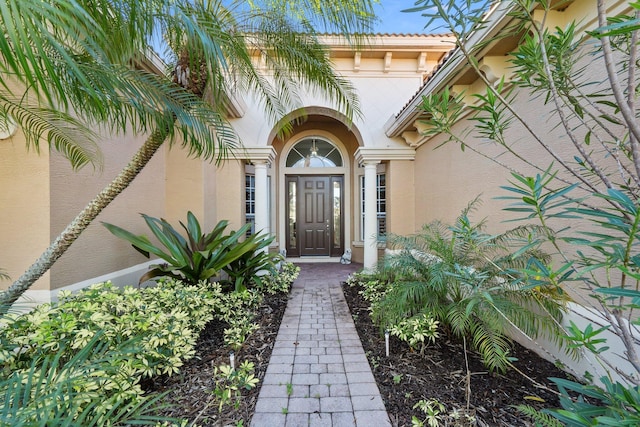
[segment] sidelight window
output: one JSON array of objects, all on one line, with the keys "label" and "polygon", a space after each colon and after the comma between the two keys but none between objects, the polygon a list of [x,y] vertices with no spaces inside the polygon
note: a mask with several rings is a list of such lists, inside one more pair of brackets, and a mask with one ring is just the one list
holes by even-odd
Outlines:
[{"label": "sidelight window", "polygon": [[[378,173],[376,176],[376,200],[377,222],[377,227],[378,235],[382,235],[386,233],[386,173]],[[365,220],[365,197],[364,176],[360,176],[360,209],[361,207],[360,234],[361,240],[365,240],[364,226]]]}]

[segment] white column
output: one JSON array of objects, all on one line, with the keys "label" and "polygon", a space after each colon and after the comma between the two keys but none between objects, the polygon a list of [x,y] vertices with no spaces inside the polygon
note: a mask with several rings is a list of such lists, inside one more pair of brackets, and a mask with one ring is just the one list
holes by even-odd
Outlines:
[{"label": "white column", "polygon": [[368,270],[377,268],[378,256],[377,242],[378,238],[377,213],[377,194],[376,187],[377,181],[376,166],[378,162],[366,162],[364,166],[365,205],[364,220],[364,268]]},{"label": "white column", "polygon": [[269,215],[267,167],[267,162],[262,160],[252,162],[254,163],[255,189],[255,229],[256,233],[261,232],[268,234],[270,233]]}]

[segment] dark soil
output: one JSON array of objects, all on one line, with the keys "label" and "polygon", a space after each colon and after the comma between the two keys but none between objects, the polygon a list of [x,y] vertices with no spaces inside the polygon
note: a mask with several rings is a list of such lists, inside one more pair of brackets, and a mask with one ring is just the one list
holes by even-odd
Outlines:
[{"label": "dark soil", "polygon": [[[158,392],[169,392],[164,400],[171,406],[162,412],[164,416],[189,420],[202,427],[208,426],[249,425],[260,389],[260,385],[248,391],[242,389],[242,396],[234,405],[226,405],[220,412],[218,403],[214,398],[214,367],[229,363],[230,352],[223,342],[223,332],[225,324],[213,321],[209,323],[202,333],[196,346],[196,356],[185,363],[179,374],[170,377],[163,376],[144,384],[146,390]],[[253,362],[255,367],[254,374],[260,381],[264,377],[275,340],[288,299],[286,293],[276,295],[266,295],[254,319],[260,327],[248,339],[239,351],[235,352],[236,366],[245,361]]]},{"label": "dark soil", "polygon": [[[428,347],[424,355],[411,351],[407,345],[392,336],[390,342],[391,356],[386,358],[384,337],[370,321],[366,303],[360,296],[356,287],[343,286],[344,292],[390,418],[395,426],[411,426],[411,416],[425,416],[412,406],[421,399],[436,399],[446,406],[447,411],[466,409],[465,391],[467,378],[462,343],[442,337]],[[162,415],[195,421],[201,426],[249,425],[261,385],[249,391],[244,390],[236,405],[226,406],[220,411],[213,395],[214,383],[213,367],[229,363],[229,349],[223,345],[223,325],[213,322],[204,329],[196,348],[197,356],[186,362],[180,373],[171,377],[164,376],[143,384],[147,391],[169,392],[164,400],[172,405]],[[556,395],[550,391],[540,387],[517,372],[511,371],[503,375],[488,373],[477,355],[469,352],[469,361],[471,394],[469,412],[474,414],[479,427],[532,426],[512,405],[527,404],[538,408],[559,406]],[[255,363],[255,376],[261,380],[264,376],[287,301],[288,295],[266,296],[254,320],[261,326],[236,353],[236,364],[246,360]],[[552,364],[514,343],[513,354],[517,359],[516,367],[533,380],[554,390],[547,377],[565,377],[564,373]]]},{"label": "dark soil", "polygon": [[[368,303],[358,294],[359,288],[344,285],[343,290],[361,340],[386,407],[393,424],[399,426],[411,426],[412,415],[424,418],[424,414],[412,406],[421,399],[435,399],[444,404],[448,412],[455,409],[467,411],[466,394],[467,374],[463,344],[459,340],[441,337],[427,347],[423,355],[412,351],[405,343],[394,337],[390,337],[390,356],[386,357],[385,340],[378,327],[373,325],[369,316]],[[514,364],[522,374],[512,370],[504,374],[488,373],[479,356],[472,352],[468,352],[468,359],[470,375],[470,393],[469,412],[476,417],[478,426],[533,426],[514,406],[525,404],[541,409],[545,407],[560,407],[552,382],[548,381],[549,377],[566,378],[566,374],[554,365],[515,342],[511,353],[517,360]]]}]

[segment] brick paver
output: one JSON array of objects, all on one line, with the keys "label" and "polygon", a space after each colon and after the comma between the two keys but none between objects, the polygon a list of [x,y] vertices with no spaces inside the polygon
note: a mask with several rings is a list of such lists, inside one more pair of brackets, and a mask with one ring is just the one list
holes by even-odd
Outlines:
[{"label": "brick paver", "polygon": [[361,266],[333,264],[299,264],[301,268],[300,276],[293,284],[289,300],[262,385],[251,424],[252,427],[296,427],[319,426],[344,427],[387,427],[391,424],[367,360],[341,289],[339,284]]}]

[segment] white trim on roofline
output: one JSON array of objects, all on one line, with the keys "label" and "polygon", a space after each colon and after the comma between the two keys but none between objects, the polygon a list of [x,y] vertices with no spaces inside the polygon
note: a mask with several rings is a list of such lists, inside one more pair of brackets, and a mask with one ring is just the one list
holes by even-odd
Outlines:
[{"label": "white trim on roofline", "polygon": [[[421,112],[418,108],[422,101],[422,97],[430,93],[438,92],[448,85],[454,77],[458,75],[468,67],[468,62],[460,50],[456,48],[448,59],[434,73],[425,84],[400,112],[389,118],[384,127],[385,133],[389,138],[398,137],[407,129],[413,127],[413,123],[419,118]],[[499,1],[487,13],[485,25],[471,34],[465,44],[469,46],[473,46],[497,34],[510,18],[509,14],[516,6],[511,2]]]}]

